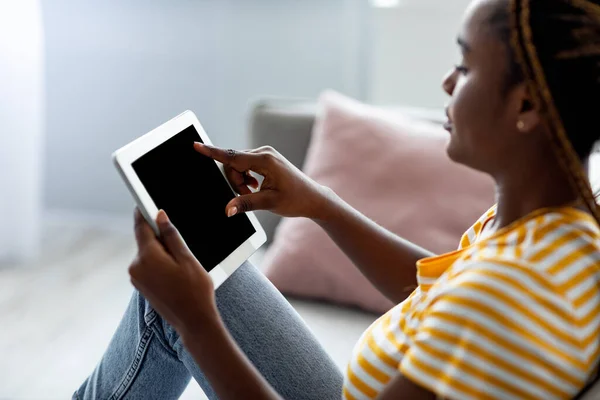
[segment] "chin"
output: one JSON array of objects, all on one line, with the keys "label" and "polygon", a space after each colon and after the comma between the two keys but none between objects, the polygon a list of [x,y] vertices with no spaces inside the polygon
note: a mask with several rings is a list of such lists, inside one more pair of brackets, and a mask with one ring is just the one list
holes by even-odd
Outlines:
[{"label": "chin", "polygon": [[455,163],[460,164],[466,167],[482,172],[487,172],[478,161],[477,158],[471,156],[472,154],[456,143],[451,140],[446,149],[446,152],[451,161]]},{"label": "chin", "polygon": [[461,160],[461,153],[460,148],[457,143],[455,139],[451,137],[447,145],[446,150],[447,155],[448,155],[451,160],[458,163],[462,163]]},{"label": "chin", "polygon": [[460,145],[456,140],[456,138],[451,138],[446,148],[446,152],[449,158],[454,162],[469,167],[474,168],[472,160],[469,156],[468,152],[462,147]]}]

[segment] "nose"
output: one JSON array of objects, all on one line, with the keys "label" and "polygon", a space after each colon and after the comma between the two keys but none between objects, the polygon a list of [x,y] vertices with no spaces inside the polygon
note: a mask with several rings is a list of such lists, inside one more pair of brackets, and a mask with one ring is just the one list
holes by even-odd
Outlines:
[{"label": "nose", "polygon": [[442,83],[442,87],[445,92],[449,95],[452,96],[454,90],[456,85],[456,72],[453,68],[445,76]]}]

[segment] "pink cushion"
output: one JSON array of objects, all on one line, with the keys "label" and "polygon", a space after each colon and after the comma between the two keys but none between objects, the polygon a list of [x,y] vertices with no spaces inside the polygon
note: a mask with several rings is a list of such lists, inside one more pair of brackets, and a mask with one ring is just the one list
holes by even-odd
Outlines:
[{"label": "pink cushion", "polygon": [[[461,235],[493,203],[493,185],[489,177],[451,162],[445,152],[449,134],[433,123],[413,120],[400,114],[386,111],[360,103],[333,92],[325,92],[319,100],[320,109],[304,169],[309,176],[332,189],[347,202],[370,218],[399,235],[436,253],[446,252],[457,248]],[[273,243],[265,256],[265,272],[269,279],[283,292],[287,294],[355,306],[375,312],[384,312],[394,305],[376,290],[319,226],[307,219],[284,219],[278,228]]]}]

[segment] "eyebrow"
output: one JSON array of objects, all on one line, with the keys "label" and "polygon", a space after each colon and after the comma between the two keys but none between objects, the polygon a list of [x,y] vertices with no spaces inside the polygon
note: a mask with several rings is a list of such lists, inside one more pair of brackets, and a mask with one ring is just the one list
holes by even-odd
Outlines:
[{"label": "eyebrow", "polygon": [[461,48],[464,53],[467,53],[471,51],[471,47],[466,41],[466,40],[460,37],[457,38],[457,43]]}]

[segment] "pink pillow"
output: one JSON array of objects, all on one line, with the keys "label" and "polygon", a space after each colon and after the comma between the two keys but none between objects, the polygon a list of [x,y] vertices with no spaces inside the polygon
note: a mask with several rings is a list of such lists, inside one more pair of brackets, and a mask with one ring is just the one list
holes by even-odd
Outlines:
[{"label": "pink pillow", "polygon": [[[398,113],[394,113],[363,104],[333,92],[325,92],[319,100],[320,109],[304,168],[305,172],[317,181],[331,188],[347,202],[370,218],[399,235],[436,253],[446,252],[457,248],[461,235],[493,202],[493,184],[487,176],[451,162],[446,155],[448,133],[433,123],[413,120]],[[285,294],[356,306],[373,312],[384,312],[394,305],[377,291],[319,226],[307,219],[284,219],[278,228],[273,242],[265,256],[265,275]]]}]

